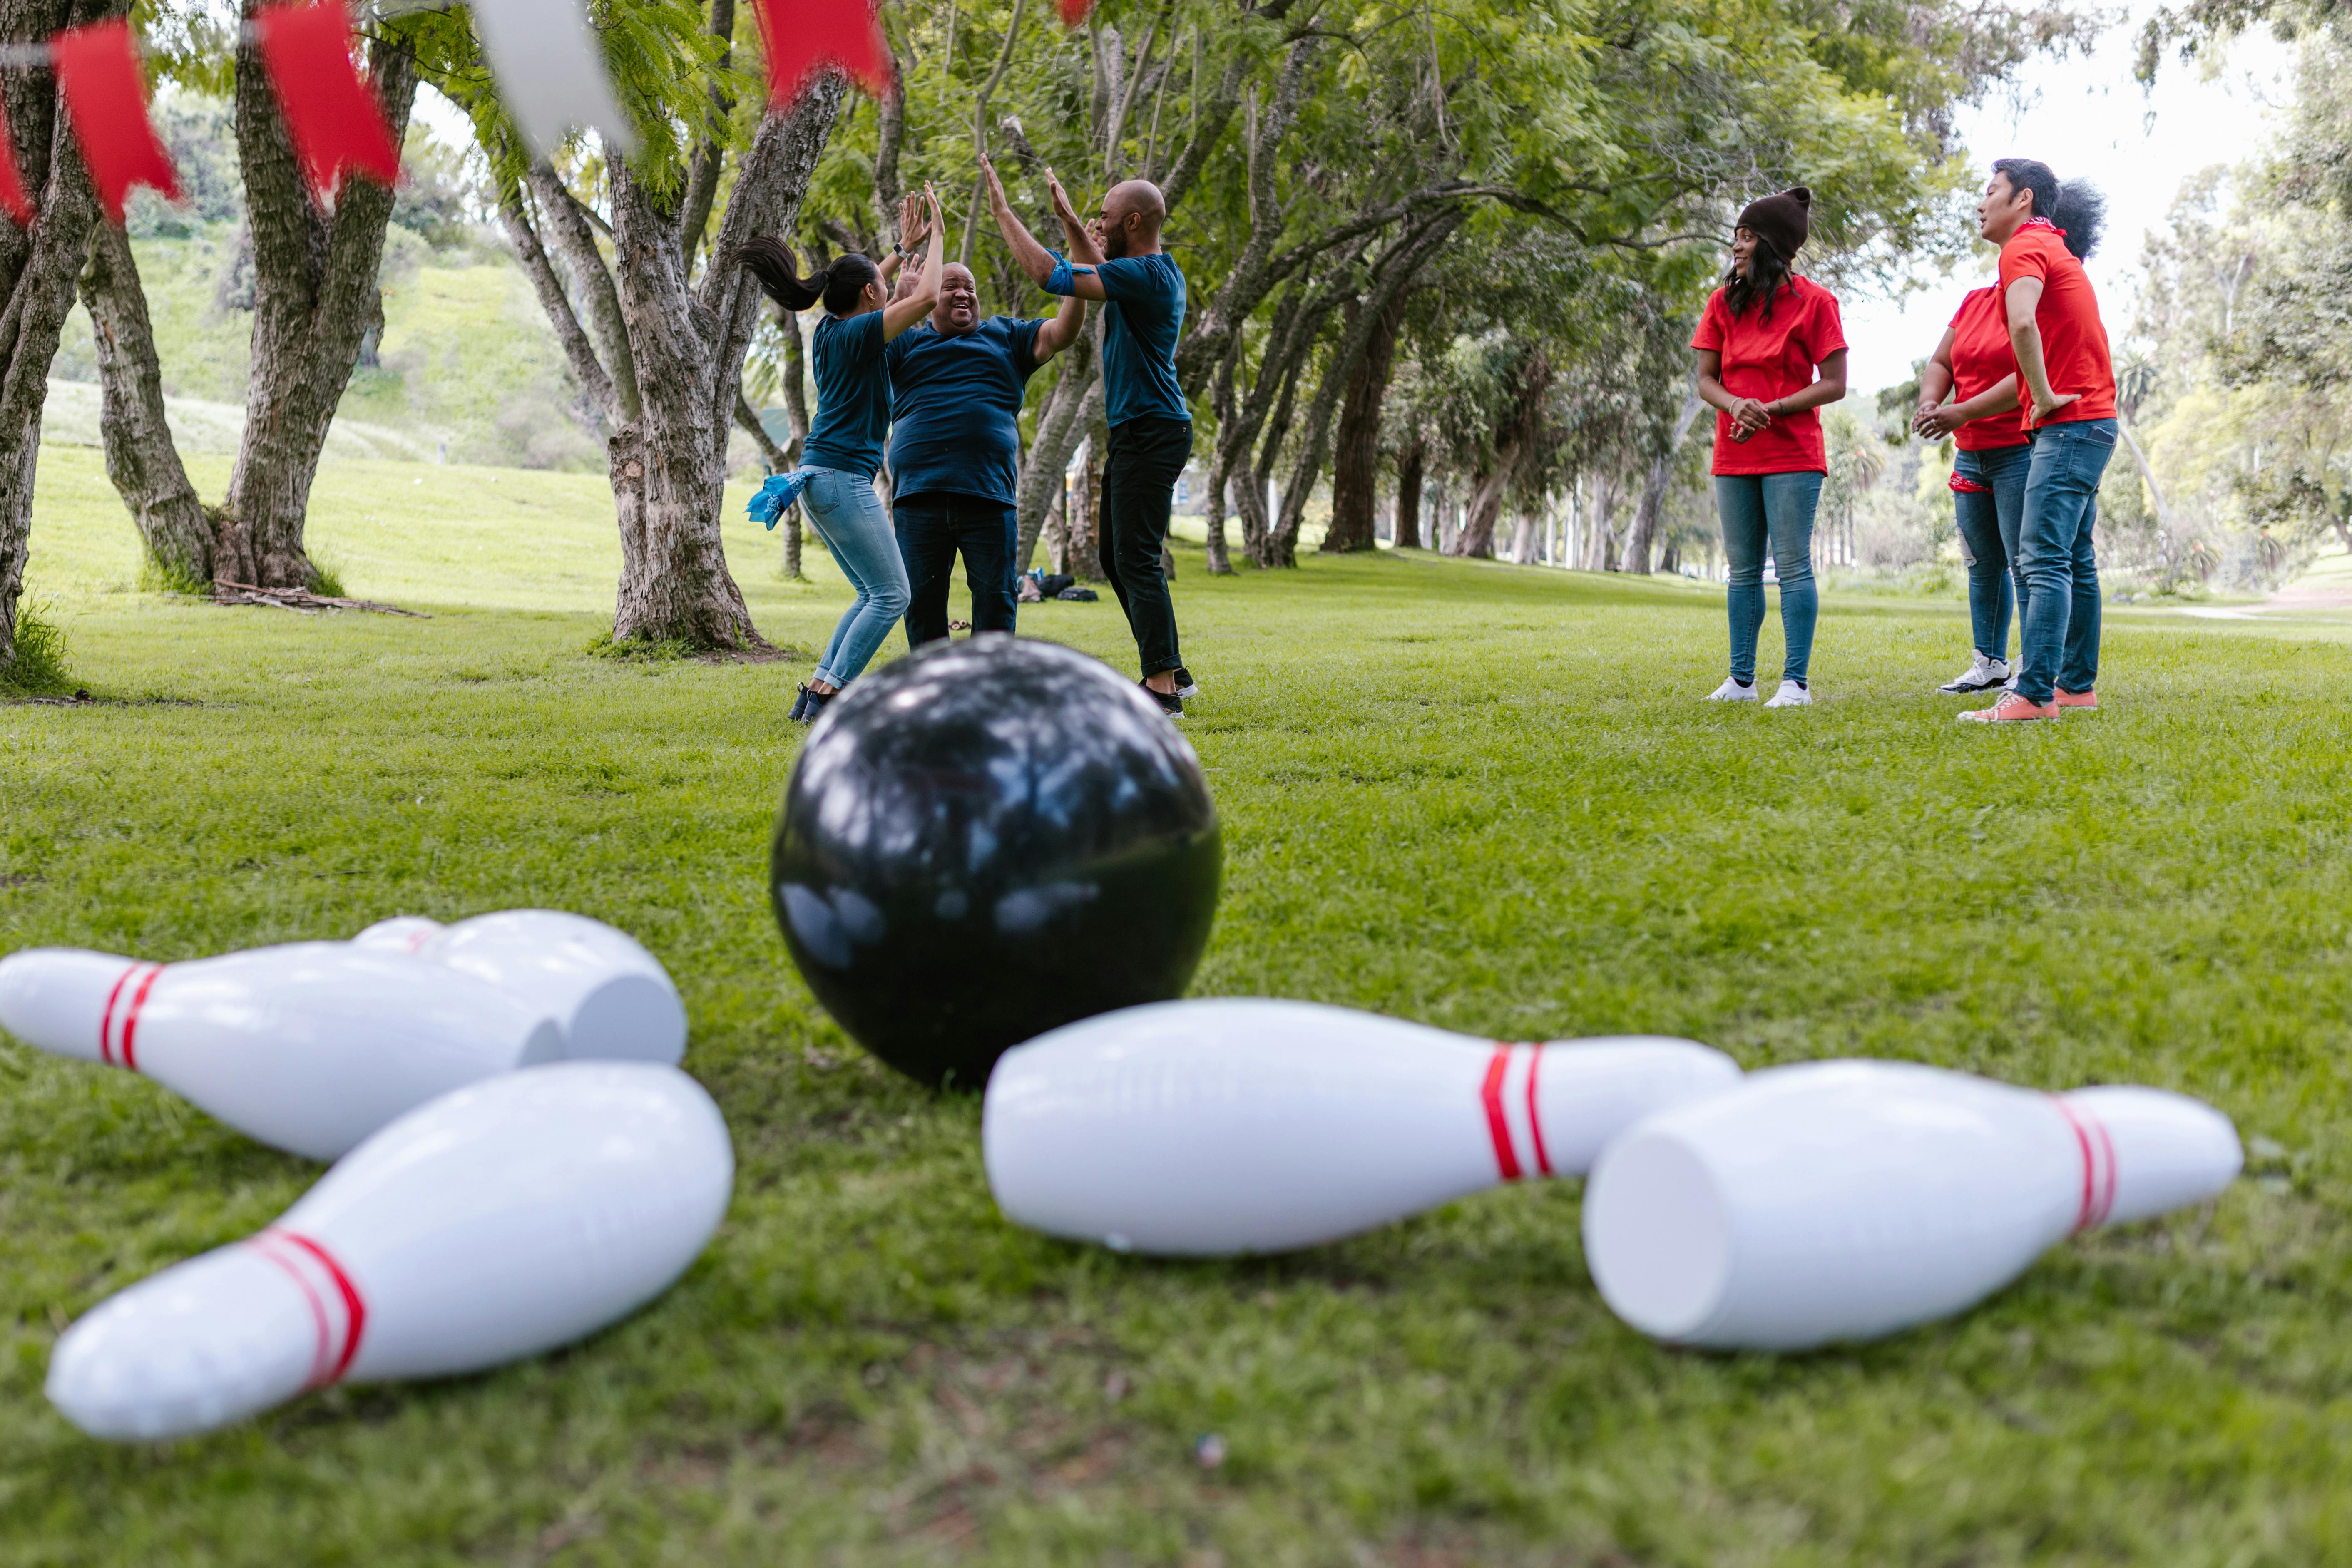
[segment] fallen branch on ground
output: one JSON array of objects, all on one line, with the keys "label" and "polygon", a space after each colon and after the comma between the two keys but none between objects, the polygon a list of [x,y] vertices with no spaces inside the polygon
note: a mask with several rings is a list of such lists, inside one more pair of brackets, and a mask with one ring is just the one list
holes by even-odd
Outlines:
[{"label": "fallen branch on ground", "polygon": [[267,605],[311,614],[322,609],[352,610],[419,618],[432,618],[425,614],[379,602],[317,595],[302,589],[261,587],[229,582],[216,582],[213,587],[213,603],[227,605]]}]

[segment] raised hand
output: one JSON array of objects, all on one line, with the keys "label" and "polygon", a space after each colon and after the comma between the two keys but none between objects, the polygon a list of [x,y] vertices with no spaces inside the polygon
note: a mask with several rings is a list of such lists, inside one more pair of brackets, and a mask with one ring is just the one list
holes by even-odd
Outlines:
[{"label": "raised hand", "polygon": [[1074,236],[1086,228],[1086,221],[1079,216],[1055,173],[1050,166],[1045,170],[1050,199],[1055,215]]},{"label": "raised hand", "polygon": [[977,155],[979,169],[992,206],[1006,205],[1004,189],[992,161],[983,151]]},{"label": "raised hand", "polygon": [[898,244],[906,249],[919,249],[927,235],[926,224],[928,216],[919,193],[909,192],[903,195],[900,205],[898,226],[899,230]]}]

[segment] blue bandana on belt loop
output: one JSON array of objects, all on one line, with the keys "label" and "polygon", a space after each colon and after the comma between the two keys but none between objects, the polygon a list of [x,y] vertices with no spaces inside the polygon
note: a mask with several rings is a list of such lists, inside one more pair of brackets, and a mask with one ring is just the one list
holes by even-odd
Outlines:
[{"label": "blue bandana on belt loop", "polygon": [[747,509],[749,517],[762,522],[772,531],[785,510],[794,504],[813,476],[813,469],[798,468],[788,472],[770,476],[751,499]]}]

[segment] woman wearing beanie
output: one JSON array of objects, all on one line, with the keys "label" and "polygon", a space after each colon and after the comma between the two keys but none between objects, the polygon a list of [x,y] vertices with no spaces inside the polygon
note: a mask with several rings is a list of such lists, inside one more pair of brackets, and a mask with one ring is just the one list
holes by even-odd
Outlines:
[{"label": "woman wearing beanie", "polygon": [[922,270],[895,300],[886,295],[887,271],[859,253],[844,254],[810,277],[801,278],[793,250],[776,236],[758,236],[741,246],[740,259],[780,308],[798,313],[822,300],[827,312],[812,335],[810,356],[819,403],[803,447],[801,466],[811,472],[801,504],[856,593],[810,682],[802,686],[790,717],[813,723],[835,693],[863,670],[909,603],[908,580],[897,538],[872,481],[881,465],[891,410],[884,347],[929,314],[937,302],[943,268],[943,226],[936,195],[926,186],[928,247]]},{"label": "woman wearing beanie", "polygon": [[2005,686],[2013,677],[2006,654],[2013,607],[2024,598],[2021,582],[2013,582],[2031,448],[2019,407],[2015,363],[1998,287],[1969,289],[1921,374],[1914,432],[1933,442],[1950,437],[1957,449],[1949,483],[1967,569],[1974,654],[1969,668],[1937,689],[1948,694],[1967,694]]},{"label": "woman wearing beanie", "polygon": [[2062,185],[2049,166],[2032,159],[1998,159],[1979,209],[1979,235],[2000,247],[1998,284],[2010,342],[2025,399],[2031,456],[2023,489],[2016,554],[2022,592],[2020,669],[2013,689],[1990,707],[1961,713],[1963,721],[1996,722],[2055,719],[2066,709],[2095,710],[2101,613],[2094,541],[2096,491],[2116,443],[2116,387],[2107,340],[2095,295],[2082,261],[2095,247],[2105,216],[2105,198],[2080,179]]},{"label": "woman wearing beanie", "polygon": [[1818,407],[1845,396],[1845,343],[1835,296],[1790,269],[1807,237],[1811,193],[1802,185],[1748,204],[1737,220],[1730,275],[1707,301],[1691,346],[1698,353],[1698,395],[1717,410],[1713,473],[1728,568],[1729,676],[1709,700],[1756,701],[1755,655],[1764,608],[1762,572],[1768,548],[1778,575],[1785,647],[1783,678],[1768,708],[1809,705],[1808,664],[1817,614],[1817,596],[1810,559],[1810,538],[1827,464]]}]

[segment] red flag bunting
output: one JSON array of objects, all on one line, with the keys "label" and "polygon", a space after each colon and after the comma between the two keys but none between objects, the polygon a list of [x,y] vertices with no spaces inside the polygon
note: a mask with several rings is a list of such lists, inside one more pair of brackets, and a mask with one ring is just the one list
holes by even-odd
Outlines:
[{"label": "red flag bunting", "polygon": [[1066,26],[1075,29],[1084,24],[1093,10],[1096,0],[1058,0],[1058,8],[1061,18]]},{"label": "red flag bunting", "polygon": [[347,168],[389,186],[399,177],[399,149],[373,92],[352,61],[353,33],[341,0],[290,1],[259,9],[254,16],[260,53],[297,157],[314,200],[325,206]]},{"label": "red flag bunting", "polygon": [[0,114],[0,205],[20,226],[29,226],[37,216],[37,208],[26,191],[4,112]]},{"label": "red flag bunting", "polygon": [[183,197],[173,167],[149,119],[143,84],[129,22],[118,18],[59,33],[52,41],[54,68],[76,137],[109,220],[121,225],[126,200],[132,187],[147,184],[175,202]]},{"label": "red flag bunting", "polygon": [[781,109],[790,105],[822,68],[829,66],[843,69],[869,94],[879,95],[887,90],[895,72],[880,24],[868,0],[756,0],[767,47],[772,105]]}]

